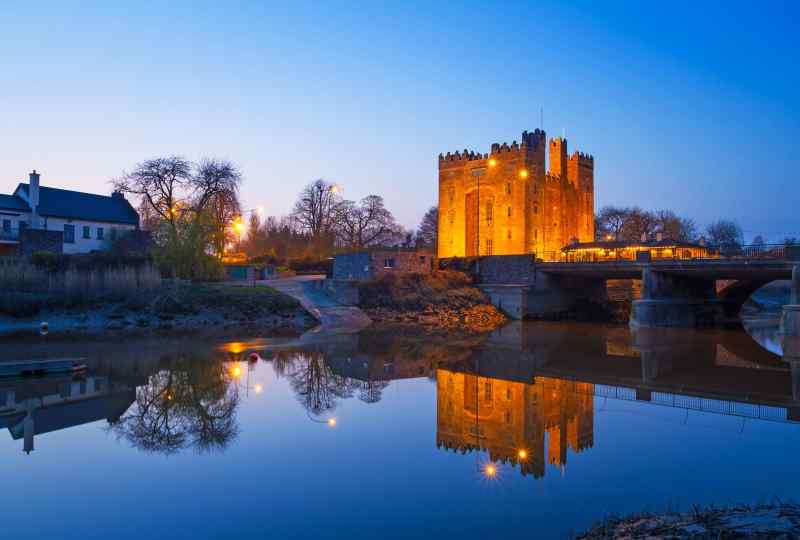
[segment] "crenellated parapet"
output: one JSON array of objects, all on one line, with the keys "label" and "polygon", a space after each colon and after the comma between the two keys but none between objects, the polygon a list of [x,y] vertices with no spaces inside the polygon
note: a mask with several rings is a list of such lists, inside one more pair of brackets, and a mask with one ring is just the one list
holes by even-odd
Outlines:
[{"label": "crenellated parapet", "polygon": [[452,153],[448,152],[445,154],[439,153],[439,161],[445,161],[449,162],[454,161],[471,161],[483,159],[488,159],[488,154],[477,153],[466,149],[462,152],[458,151]]},{"label": "crenellated parapet", "polygon": [[583,152],[576,151],[570,156],[570,161],[576,160],[581,166],[585,166],[592,167],[594,166],[594,158],[592,155],[583,153]]}]

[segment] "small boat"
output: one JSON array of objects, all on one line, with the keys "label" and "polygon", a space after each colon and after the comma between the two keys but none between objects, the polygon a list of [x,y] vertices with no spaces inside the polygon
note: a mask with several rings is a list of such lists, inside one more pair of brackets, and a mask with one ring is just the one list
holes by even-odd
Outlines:
[{"label": "small boat", "polygon": [[72,373],[85,371],[87,368],[83,358],[65,358],[61,359],[36,360],[24,361],[0,361],[0,377],[15,377],[36,376],[60,373]]}]

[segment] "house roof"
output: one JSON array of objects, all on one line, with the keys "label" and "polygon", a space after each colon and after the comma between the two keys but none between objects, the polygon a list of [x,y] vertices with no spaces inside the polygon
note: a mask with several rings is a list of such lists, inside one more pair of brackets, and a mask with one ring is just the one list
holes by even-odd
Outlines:
[{"label": "house roof", "polygon": [[28,204],[21,198],[15,195],[6,195],[0,194],[0,209],[7,210],[11,210],[25,212],[30,212],[30,208]]},{"label": "house roof", "polygon": [[[99,221],[135,225],[139,224],[139,215],[123,196],[106,196],[48,187],[40,187],[38,213],[43,216]],[[27,195],[29,191],[29,184],[21,183],[16,190],[21,190]]]}]

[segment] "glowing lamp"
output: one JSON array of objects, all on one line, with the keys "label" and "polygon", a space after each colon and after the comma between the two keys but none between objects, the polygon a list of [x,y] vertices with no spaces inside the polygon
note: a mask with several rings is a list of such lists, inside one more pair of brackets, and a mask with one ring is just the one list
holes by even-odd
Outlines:
[{"label": "glowing lamp", "polygon": [[337,422],[336,418],[329,418],[327,422],[328,426],[333,427],[335,427],[337,423]]},{"label": "glowing lamp", "polygon": [[235,378],[239,378],[241,375],[241,369],[238,365],[231,370],[231,375]]},{"label": "glowing lamp", "polygon": [[493,158],[488,161],[488,165],[491,167],[495,167],[497,164],[497,163],[496,159]]},{"label": "glowing lamp", "polygon": [[526,450],[522,449],[520,450],[519,450],[517,455],[520,460],[526,460],[528,456],[528,454]]},{"label": "glowing lamp", "polygon": [[496,468],[493,464],[489,464],[484,468],[484,472],[487,477],[492,478],[496,476],[497,472]]},{"label": "glowing lamp", "polygon": [[334,185],[330,188],[331,193],[335,194],[338,193],[339,189],[338,186]]},{"label": "glowing lamp", "polygon": [[520,178],[524,178],[523,179],[528,177],[528,171],[524,169],[519,172],[519,174]]},{"label": "glowing lamp", "polygon": [[263,391],[263,386],[260,384],[256,384],[254,388],[256,393],[259,394]]}]

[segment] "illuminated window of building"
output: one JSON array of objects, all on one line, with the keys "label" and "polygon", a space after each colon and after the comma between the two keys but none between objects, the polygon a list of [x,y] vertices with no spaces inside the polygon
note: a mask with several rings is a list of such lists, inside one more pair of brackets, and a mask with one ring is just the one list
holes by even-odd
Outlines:
[{"label": "illuminated window of building", "polygon": [[485,242],[485,247],[486,255],[492,255],[493,253],[493,240],[491,239],[486,239]]},{"label": "illuminated window of building", "polygon": [[492,401],[492,381],[487,381],[484,386],[484,397],[485,401]]}]

